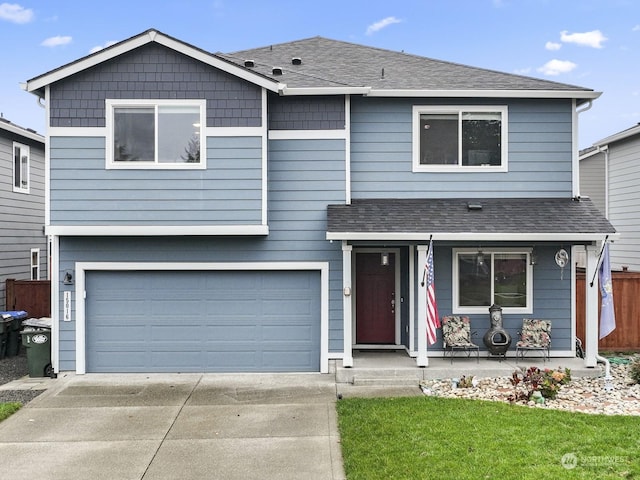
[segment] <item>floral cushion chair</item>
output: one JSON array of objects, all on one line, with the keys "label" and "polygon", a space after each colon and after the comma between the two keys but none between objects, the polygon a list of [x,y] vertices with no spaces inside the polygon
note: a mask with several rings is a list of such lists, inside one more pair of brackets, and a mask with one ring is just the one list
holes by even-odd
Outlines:
[{"label": "floral cushion chair", "polygon": [[543,362],[550,358],[551,330],[551,321],[547,320],[529,319],[525,318],[523,321],[522,330],[519,332],[520,338],[516,345],[516,363],[519,357],[522,359],[527,352],[534,350],[542,352]]},{"label": "floral cushion chair", "polygon": [[451,364],[453,361],[453,356],[456,351],[466,351],[469,358],[472,352],[475,351],[478,364],[479,362],[479,346],[471,341],[470,319],[466,316],[446,316],[442,318],[442,328],[444,357],[449,353],[451,358]]}]

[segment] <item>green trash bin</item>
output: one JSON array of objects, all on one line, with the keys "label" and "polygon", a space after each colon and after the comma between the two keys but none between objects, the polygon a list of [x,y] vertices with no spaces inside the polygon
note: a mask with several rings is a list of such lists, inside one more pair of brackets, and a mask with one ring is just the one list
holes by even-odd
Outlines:
[{"label": "green trash bin", "polygon": [[28,368],[30,377],[44,377],[52,375],[51,356],[51,330],[47,329],[34,329],[32,330],[25,330],[21,332],[22,338],[22,344],[26,347]]}]

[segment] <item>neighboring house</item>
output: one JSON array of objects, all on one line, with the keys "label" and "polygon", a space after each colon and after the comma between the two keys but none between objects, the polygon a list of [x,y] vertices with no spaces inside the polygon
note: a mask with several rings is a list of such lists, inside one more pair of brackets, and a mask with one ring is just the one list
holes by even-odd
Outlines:
[{"label": "neighboring house", "polygon": [[[562,270],[553,258],[585,249],[593,271],[601,240],[616,232],[590,201],[577,199],[577,107],[600,96],[590,89],[491,71],[318,37],[230,54],[212,54],[151,29],[115,45],[27,81],[26,90],[43,98],[47,108],[49,176],[46,228],[52,239],[52,282],[54,369],[83,372],[152,372],[327,371],[334,360],[351,367],[354,353],[363,348],[394,348],[416,357],[417,365],[426,366],[430,355],[442,355],[441,339],[427,348],[425,337],[425,289],[421,284],[430,238],[434,244],[436,293],[440,314],[469,314],[475,330],[489,329],[488,307],[495,302],[504,308],[504,326],[515,339],[524,316],[553,320],[552,356],[574,356],[575,315],[574,269],[569,261]],[[587,291],[587,365],[595,366],[597,350],[597,286]]]},{"label": "neighboring house", "polygon": [[580,193],[590,196],[594,203],[616,228],[621,237],[611,245],[610,252],[611,268],[617,270],[626,269],[640,273],[640,192],[638,188],[640,184],[640,123],[632,127],[598,141],[591,147],[580,152]]},{"label": "neighboring house", "polygon": [[0,116],[0,310],[5,310],[6,300],[5,284],[7,279],[12,278],[19,280],[46,280],[48,275],[47,267],[48,261],[47,240],[43,230],[45,223],[45,138],[33,130],[21,127]]}]

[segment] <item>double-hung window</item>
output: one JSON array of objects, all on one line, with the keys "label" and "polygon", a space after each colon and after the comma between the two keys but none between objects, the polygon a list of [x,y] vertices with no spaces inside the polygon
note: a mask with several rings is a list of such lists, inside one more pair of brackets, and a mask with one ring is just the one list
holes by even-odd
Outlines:
[{"label": "double-hung window", "polygon": [[487,313],[490,306],[496,304],[502,307],[505,313],[533,313],[533,269],[530,263],[531,252],[526,250],[509,249],[491,250],[454,249],[453,274],[453,307],[454,313]]},{"label": "double-hung window", "polygon": [[507,171],[507,106],[413,106],[413,171],[441,171],[445,172],[464,171]]},{"label": "double-hung window", "polygon": [[13,159],[14,157],[13,165],[14,173],[13,192],[29,193],[30,189],[30,150],[28,146],[13,142]]},{"label": "double-hung window", "polygon": [[107,168],[148,168],[172,169],[206,168],[204,149],[201,141],[204,137],[205,112],[206,102],[202,100],[107,100]]}]

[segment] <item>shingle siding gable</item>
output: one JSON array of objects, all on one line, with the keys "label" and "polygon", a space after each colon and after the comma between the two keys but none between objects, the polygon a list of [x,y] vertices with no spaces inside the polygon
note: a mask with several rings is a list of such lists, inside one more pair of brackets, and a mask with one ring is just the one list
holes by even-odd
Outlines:
[{"label": "shingle siding gable", "polygon": [[261,88],[192,59],[180,53],[156,44],[149,44],[51,85],[50,116],[50,127],[105,127],[105,99],[207,99],[207,125],[214,127],[252,127],[261,126]]}]

